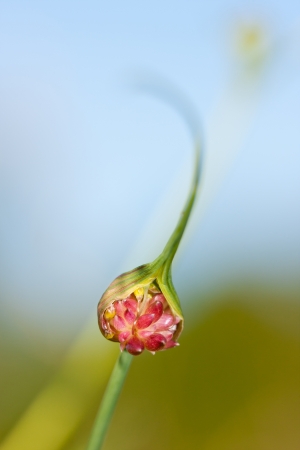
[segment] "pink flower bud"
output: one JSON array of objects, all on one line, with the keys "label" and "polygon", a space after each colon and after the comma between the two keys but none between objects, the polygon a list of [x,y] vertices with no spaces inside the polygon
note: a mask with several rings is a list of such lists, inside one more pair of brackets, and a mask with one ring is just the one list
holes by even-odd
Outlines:
[{"label": "pink flower bud", "polygon": [[109,339],[120,343],[121,350],[125,350],[133,355],[139,355],[146,349],[152,353],[174,347],[179,345],[176,340],[180,333],[182,326],[182,317],[178,316],[171,308],[166,299],[156,284],[152,282],[148,285],[142,288],[140,287],[125,298],[116,300],[104,309],[99,310],[99,324],[102,334]]}]

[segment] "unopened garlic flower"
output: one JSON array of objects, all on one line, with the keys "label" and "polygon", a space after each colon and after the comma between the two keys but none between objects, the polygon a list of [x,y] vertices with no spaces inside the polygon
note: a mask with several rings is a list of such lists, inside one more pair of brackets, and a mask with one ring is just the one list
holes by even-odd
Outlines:
[{"label": "unopened garlic flower", "polygon": [[196,137],[195,149],[196,153],[195,166],[191,189],[185,207],[178,223],[163,251],[159,257],[151,263],[140,266],[133,270],[125,273],[116,278],[104,293],[98,304],[98,321],[101,332],[106,339],[120,343],[120,348],[133,355],[140,355],[145,349],[153,353],[175,347],[179,345],[177,341],[183,328],[183,316],[179,300],[172,282],[171,271],[171,264],[176,252],[193,206],[199,181],[199,168],[200,164],[198,139]]},{"label": "unopened garlic flower", "polygon": [[177,345],[176,338],[181,329],[182,317],[173,313],[163,294],[162,294],[156,283],[152,283],[144,288],[139,288],[132,293],[126,298],[122,300],[115,300],[104,312],[100,318],[100,328],[106,338],[120,342],[121,350],[126,350],[133,355],[139,355],[145,348],[151,352],[171,348]]}]

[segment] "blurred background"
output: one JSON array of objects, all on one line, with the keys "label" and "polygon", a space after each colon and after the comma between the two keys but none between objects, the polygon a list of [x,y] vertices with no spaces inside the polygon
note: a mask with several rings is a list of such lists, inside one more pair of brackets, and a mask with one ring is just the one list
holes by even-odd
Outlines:
[{"label": "blurred background", "polygon": [[137,80],[160,80],[178,87],[193,103],[201,118],[205,147],[202,184],[197,204],[175,262],[173,277],[187,320],[179,349],[135,358],[104,446],[105,450],[120,448],[134,450],[160,449],[297,450],[300,446],[300,282],[299,122],[300,112],[300,3],[292,0],[286,2],[226,0],[207,2],[186,1],[143,2],[59,1],[45,2],[14,0],[0,3],[0,265],[0,450],[75,450],[84,449],[106,383],[118,353],[118,346],[104,340],[97,329],[96,305],[106,286],[120,273],[155,258],[161,250],[180,213],[188,188],[192,167],[192,142],[185,124],[178,112],[150,95],[143,95],[134,88]]}]

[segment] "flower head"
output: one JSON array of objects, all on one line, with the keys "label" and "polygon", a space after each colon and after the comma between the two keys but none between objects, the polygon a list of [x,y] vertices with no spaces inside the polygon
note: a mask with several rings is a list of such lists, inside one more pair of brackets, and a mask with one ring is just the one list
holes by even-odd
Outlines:
[{"label": "flower head", "polygon": [[100,330],[107,339],[120,342],[121,350],[126,350],[133,355],[139,355],[146,349],[153,353],[157,351],[168,349],[180,345],[175,341],[181,329],[182,318],[173,312],[159,288],[157,283],[153,282],[148,285],[137,289],[125,298],[113,301],[99,316],[99,322]]}]

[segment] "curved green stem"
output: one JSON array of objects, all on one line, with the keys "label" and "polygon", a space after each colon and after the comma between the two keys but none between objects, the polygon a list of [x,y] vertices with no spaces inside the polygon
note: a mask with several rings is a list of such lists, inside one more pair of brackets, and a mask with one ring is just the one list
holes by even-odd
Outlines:
[{"label": "curved green stem", "polygon": [[198,187],[200,174],[200,143],[196,141],[195,146],[195,154],[194,173],[189,194],[177,225],[175,229],[169,239],[162,253],[162,257],[166,260],[166,265],[170,266],[176,252],[185,229],[192,209],[194,204],[195,199]]},{"label": "curved green stem", "polygon": [[200,140],[197,135],[195,138],[195,153],[194,170],[191,185],[191,187],[178,223],[159,257],[152,263],[151,268],[157,270],[157,280],[163,293],[169,300],[169,304],[174,312],[179,316],[183,318],[180,302],[172,282],[171,265],[184,232],[192,210],[198,189],[201,169],[201,155]]},{"label": "curved green stem", "polygon": [[101,403],[93,427],[90,440],[87,447],[87,450],[97,450],[101,449],[108,427],[121,391],[128,371],[133,357],[133,356],[124,350],[119,356],[116,362],[107,386]]}]

